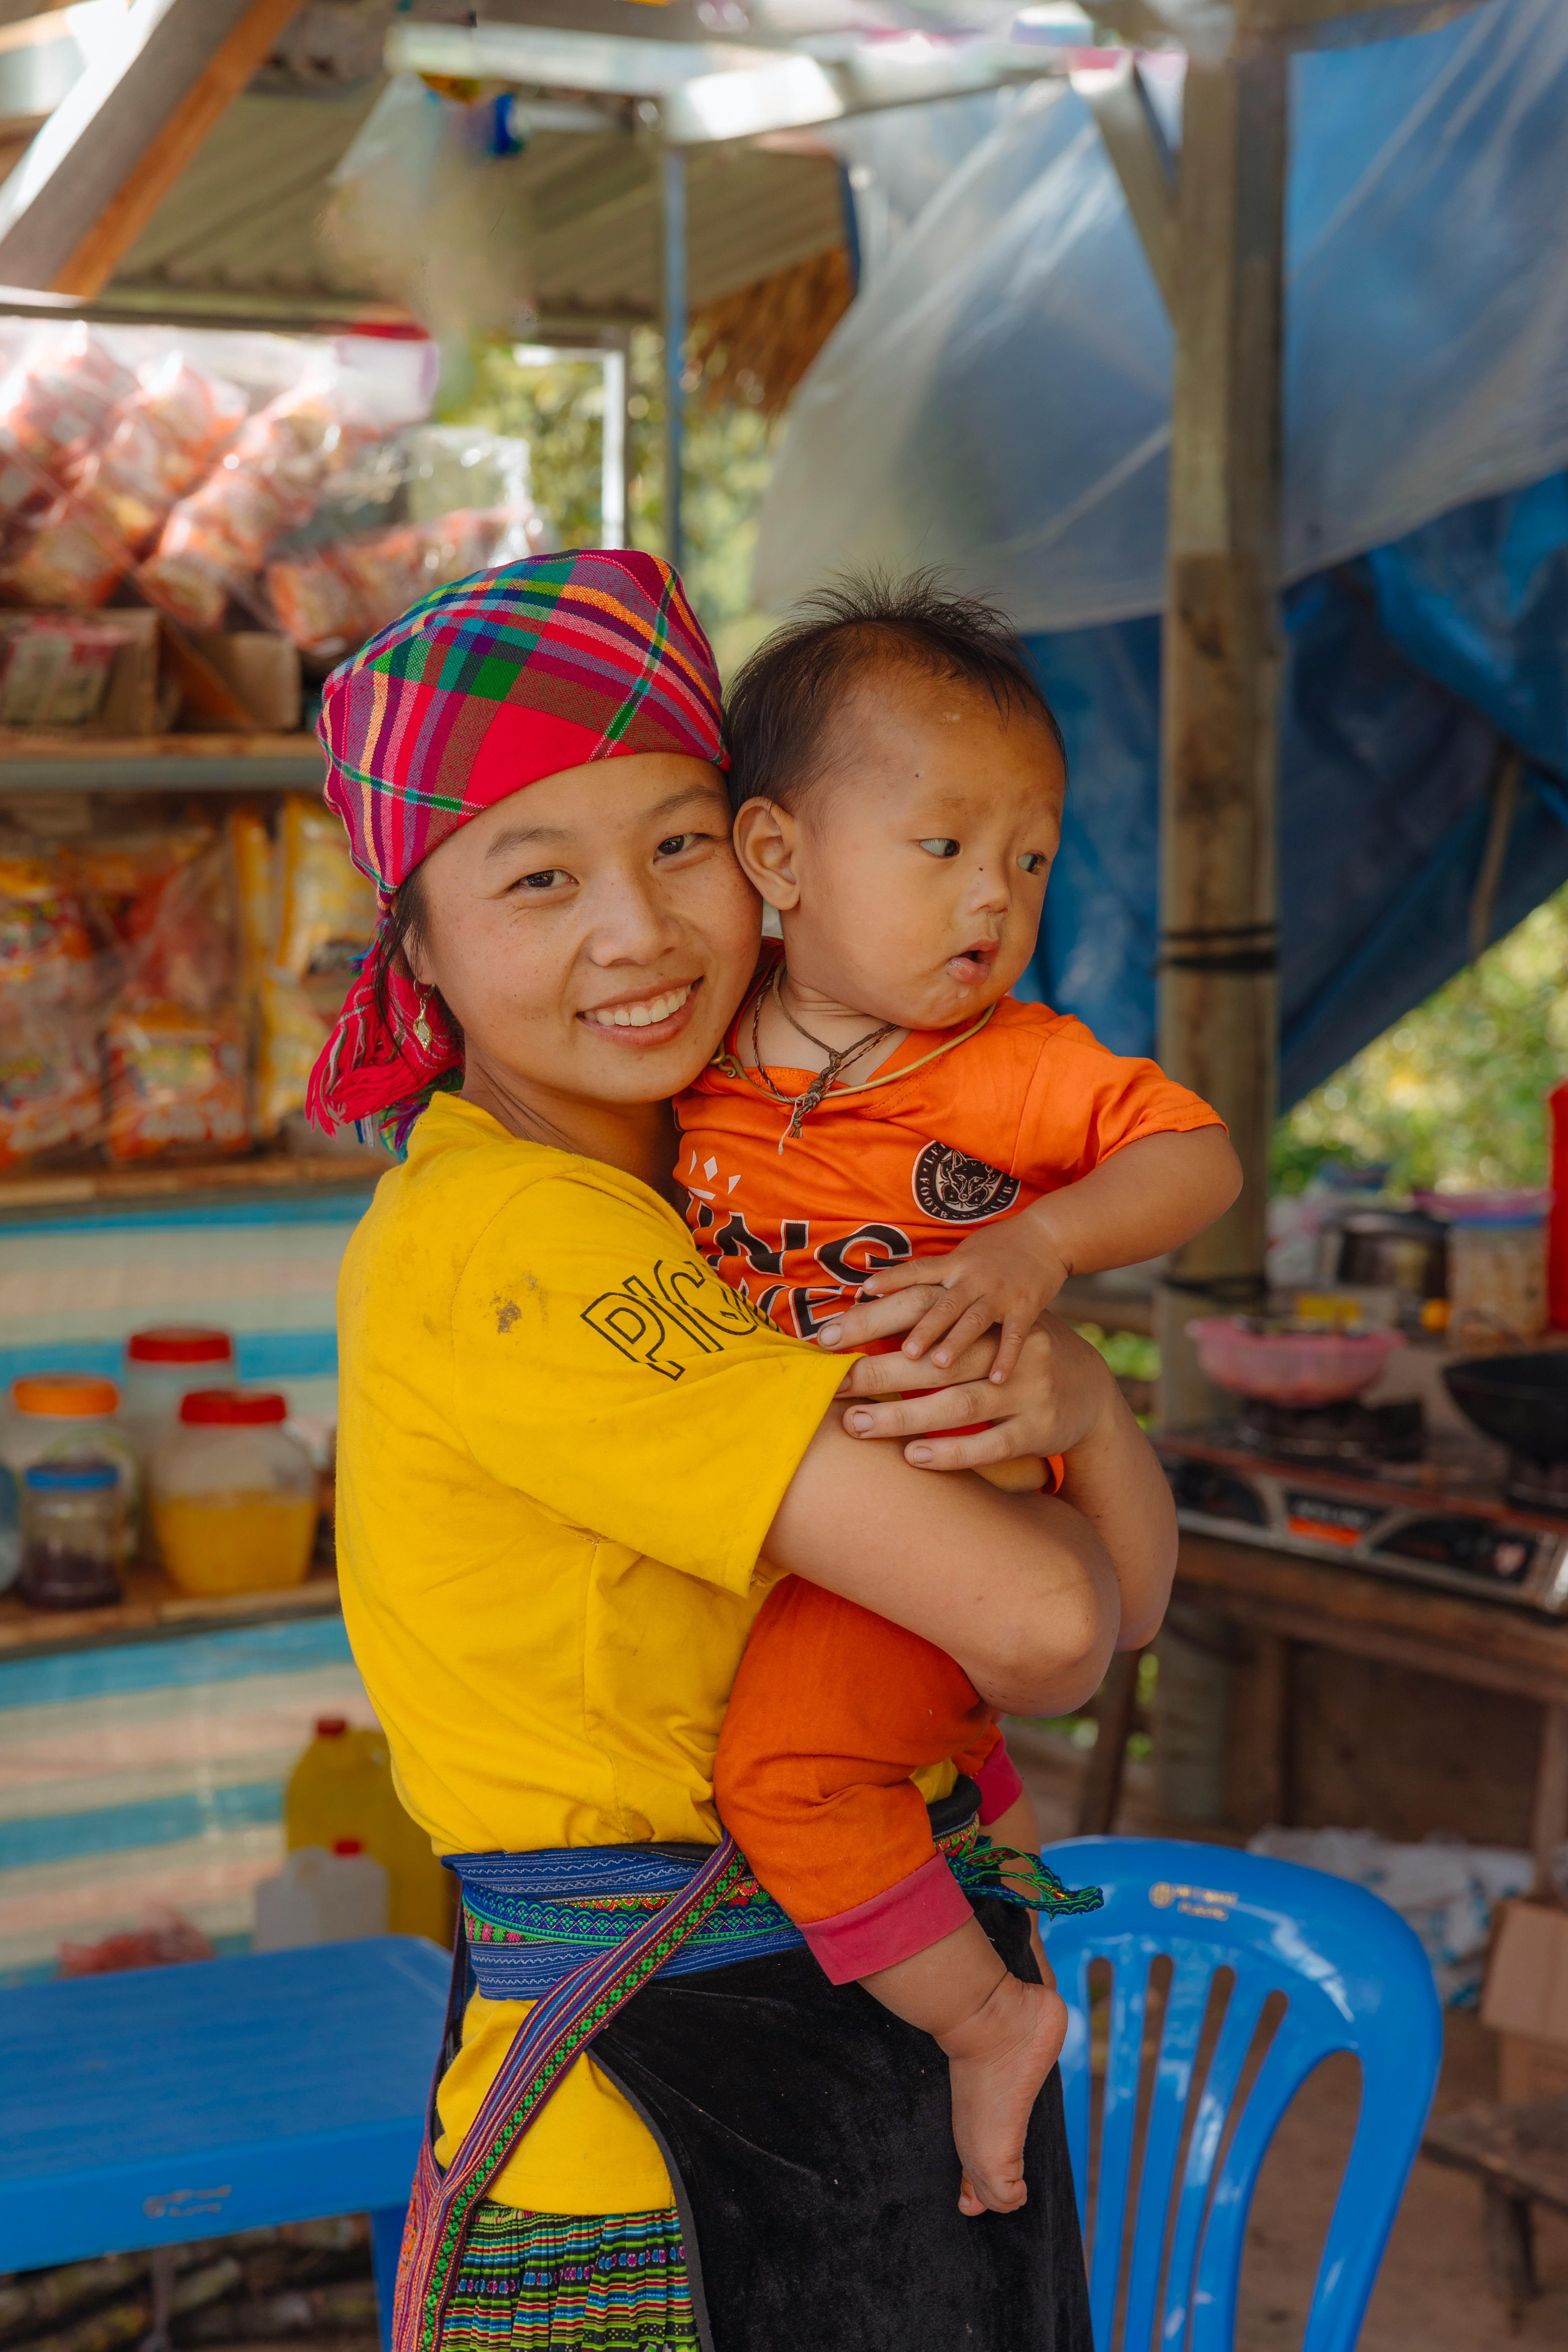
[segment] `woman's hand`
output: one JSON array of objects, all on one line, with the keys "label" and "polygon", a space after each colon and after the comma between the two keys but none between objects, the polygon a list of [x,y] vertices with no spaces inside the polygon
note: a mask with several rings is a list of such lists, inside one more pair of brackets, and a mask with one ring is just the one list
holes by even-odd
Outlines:
[{"label": "woman's hand", "polygon": [[[904,1458],[920,1468],[941,1470],[977,1469],[1027,1457],[1066,1454],[1096,1434],[1115,1410],[1120,1395],[1103,1359],[1068,1325],[1047,1315],[1026,1336],[1016,1370],[998,1385],[990,1377],[997,1346],[994,1333],[974,1342],[952,1366],[939,1370],[928,1359],[913,1363],[900,1353],[862,1357],[853,1367],[840,1393],[847,1401],[842,1425],[856,1439],[902,1439]],[[859,1341],[907,1328],[924,1313],[930,1295],[907,1288],[895,1297],[857,1308],[854,1326]],[[982,1421],[992,1425],[962,1436],[930,1434]]]}]

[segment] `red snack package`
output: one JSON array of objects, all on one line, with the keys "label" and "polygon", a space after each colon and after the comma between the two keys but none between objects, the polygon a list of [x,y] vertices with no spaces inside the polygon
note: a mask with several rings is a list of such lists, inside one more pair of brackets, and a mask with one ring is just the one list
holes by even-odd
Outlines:
[{"label": "red snack package", "polygon": [[354,589],[328,551],[275,562],[267,568],[267,587],[280,628],[301,650],[333,657],[359,643],[369,631],[361,631],[360,604]]},{"label": "red snack package", "polygon": [[79,502],[135,552],[142,552],[155,539],[174,502],[194,487],[245,419],[244,398],[236,387],[197,373],[177,352],[142,371],[137,393],[126,403],[108,440],[79,469],[73,486]]},{"label": "red snack package", "polygon": [[65,498],[19,536],[0,572],[0,602],[37,609],[93,608],[102,604],[132,562],[132,551],[101,524]]},{"label": "red snack package", "polygon": [[113,409],[135,392],[136,381],[86,324],[79,324],[45,335],[0,385],[0,423],[10,447],[37,467],[60,478],[110,432]]}]

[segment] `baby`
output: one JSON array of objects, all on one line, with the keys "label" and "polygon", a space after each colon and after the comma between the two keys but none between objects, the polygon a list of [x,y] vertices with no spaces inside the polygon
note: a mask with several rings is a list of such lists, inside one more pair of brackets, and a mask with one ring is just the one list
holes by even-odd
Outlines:
[{"label": "baby", "polygon": [[[1002,1381],[1067,1276],[1152,1258],[1194,1236],[1236,1198],[1239,1169],[1216,1114],[1147,1061],[1113,1056],[1078,1022],[1008,995],[1031,959],[1061,826],[1066,775],[1060,729],[999,614],[917,581],[837,591],[759,650],[734,683],[729,716],[736,853],[783,929],[718,1055],[678,1105],[690,1225],[708,1261],[786,1331],[837,1345],[846,1309],[914,1282],[937,1287],[902,1348],[945,1369],[992,1326],[1001,1326],[992,1380]],[[949,2057],[964,2211],[1022,2203],[1024,2129],[1065,2032],[1065,2011],[1048,1981],[1026,1986],[1005,1971],[934,1839],[927,1802],[949,1798],[961,1773],[979,1785],[979,1820],[999,1844],[1037,1848],[1033,1815],[993,1719],[950,1658],[852,1604],[791,1577],[776,1586],[758,1617],[727,1714],[714,1775],[721,1817],[835,1982],[859,1981],[898,2014],[934,2033]],[[1163,1606],[1163,1573],[1111,1547],[1128,1646],[1146,1641]],[[1071,1463],[1000,1465],[1000,1433],[969,1443],[1001,1483],[1075,1491]],[[1135,1487],[1151,1457],[1118,1399],[1105,1439]],[[910,1461],[943,1466],[941,1438],[908,1445]]]}]

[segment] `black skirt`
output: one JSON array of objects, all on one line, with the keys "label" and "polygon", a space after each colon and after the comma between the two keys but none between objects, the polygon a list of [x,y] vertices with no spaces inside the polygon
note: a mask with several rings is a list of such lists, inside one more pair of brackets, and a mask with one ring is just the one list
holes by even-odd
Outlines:
[{"label": "black skirt", "polygon": [[[1012,2215],[962,2216],[946,2062],[930,2037],[895,2019],[858,1985],[832,1986],[807,1951],[792,1951],[644,1986],[595,2042],[592,2061],[620,2087],[661,2146],[674,2186],[704,2352],[1092,2352],[1087,2284],[1057,2073],[1037,2099],[1026,2143],[1026,2204]],[[1025,1911],[999,1901],[981,1900],[976,1914],[1012,1973],[1037,1981]]]}]

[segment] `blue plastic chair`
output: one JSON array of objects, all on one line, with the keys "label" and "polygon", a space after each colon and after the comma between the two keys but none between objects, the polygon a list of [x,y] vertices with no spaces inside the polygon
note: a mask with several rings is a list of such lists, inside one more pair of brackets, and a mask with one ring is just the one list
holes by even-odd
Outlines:
[{"label": "blue plastic chair", "polygon": [[[1068,2140],[1088,2258],[1095,2344],[1110,2352],[1120,2285],[1126,2270],[1122,2352],[1231,2352],[1247,2211],[1265,2152],[1295,2091],[1326,2054],[1349,2050],[1360,2060],[1363,2090],[1357,2125],[1318,2272],[1302,2352],[1352,2352],[1436,2088],[1442,2051],[1442,2017],[1428,1962],[1415,1935],[1392,1909],[1365,1890],[1308,1868],[1212,1845],[1132,1838],[1084,1838],[1045,1848],[1045,1859],[1069,1885],[1100,1885],[1106,1897],[1102,1911],[1052,1921],[1047,1947],[1072,2019],[1061,2062]],[[1089,1964],[1100,1958],[1112,1967],[1107,2064],[1094,2168],[1090,2160]],[[1140,2166],[1133,2171],[1152,1964],[1162,1955],[1171,1963]],[[1285,2011],[1238,2108],[1237,2089],[1268,1996],[1284,1995]],[[1196,2063],[1216,1971],[1235,1972],[1227,2005],[1200,2078]],[[1091,2237],[1086,2213],[1090,2178],[1096,2186]]]},{"label": "blue plastic chair", "polygon": [[447,2001],[451,1957],[421,1937],[388,1935],[343,1944],[47,1983],[0,1993],[0,2273],[353,2211],[368,2210],[384,2343],[389,2341],[392,2284]]}]

